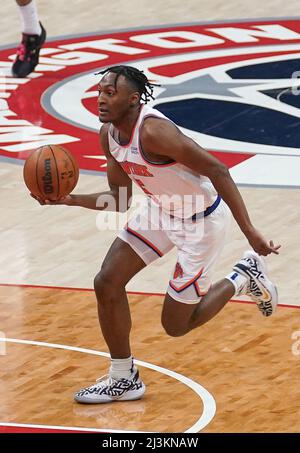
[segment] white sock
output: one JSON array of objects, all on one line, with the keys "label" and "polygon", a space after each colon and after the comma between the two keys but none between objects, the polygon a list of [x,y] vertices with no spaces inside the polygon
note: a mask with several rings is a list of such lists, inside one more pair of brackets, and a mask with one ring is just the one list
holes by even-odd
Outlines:
[{"label": "white sock", "polygon": [[234,296],[238,296],[242,294],[245,294],[247,279],[246,277],[235,271],[233,271],[224,278],[228,279],[231,282],[234,287],[235,291],[235,292]]},{"label": "white sock", "polygon": [[42,31],[41,28],[39,21],[35,0],[32,0],[30,3],[24,6],[19,6],[19,9],[22,22],[23,30],[22,28],[23,33],[30,34],[40,35]]},{"label": "white sock", "polygon": [[116,379],[121,378],[126,378],[126,379],[130,377],[133,371],[133,359],[131,355],[130,357],[129,357],[125,359],[111,359],[111,364],[110,368],[109,373],[110,376]]}]

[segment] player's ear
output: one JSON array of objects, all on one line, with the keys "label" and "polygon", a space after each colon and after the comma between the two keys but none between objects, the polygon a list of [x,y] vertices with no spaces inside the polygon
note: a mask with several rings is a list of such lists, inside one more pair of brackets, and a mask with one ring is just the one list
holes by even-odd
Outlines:
[{"label": "player's ear", "polygon": [[139,92],[134,92],[131,94],[130,105],[133,107],[139,104],[140,102],[140,96]]}]

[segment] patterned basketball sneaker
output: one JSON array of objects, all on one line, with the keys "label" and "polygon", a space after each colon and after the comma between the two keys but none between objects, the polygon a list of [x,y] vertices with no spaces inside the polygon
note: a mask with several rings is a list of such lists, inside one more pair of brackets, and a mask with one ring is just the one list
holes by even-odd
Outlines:
[{"label": "patterned basketball sneaker", "polygon": [[80,390],[75,394],[74,398],[76,402],[90,404],[108,403],[115,401],[126,401],[139,399],[144,395],[146,387],[139,377],[139,373],[137,369],[135,369],[129,379],[122,378],[118,379],[115,379],[108,375],[106,375],[98,379],[95,384]]},{"label": "patterned basketball sneaker", "polygon": [[37,65],[39,61],[39,53],[41,48],[45,41],[46,37],[46,32],[44,28],[40,22],[40,25],[42,30],[41,35],[34,35],[23,33],[21,42],[17,49],[17,55],[12,67],[12,73],[16,78],[25,77],[33,71]]},{"label": "patterned basketball sneaker", "polygon": [[273,282],[268,278],[266,265],[264,259],[255,252],[253,251],[248,251],[244,253],[242,260],[237,263],[233,268],[237,272],[247,277],[249,282],[246,289],[245,293],[250,296],[253,301],[255,301],[263,316],[270,316],[275,312],[278,301],[278,296],[277,289]]}]

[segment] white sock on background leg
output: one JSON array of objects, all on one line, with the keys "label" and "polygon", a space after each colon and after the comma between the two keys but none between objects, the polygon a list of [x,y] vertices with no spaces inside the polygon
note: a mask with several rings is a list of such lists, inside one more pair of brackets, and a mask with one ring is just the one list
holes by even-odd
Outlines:
[{"label": "white sock on background leg", "polygon": [[32,0],[30,3],[25,6],[19,6],[19,9],[22,22],[22,32],[27,34],[31,34],[40,35],[42,31],[41,28],[39,21],[35,0]]}]

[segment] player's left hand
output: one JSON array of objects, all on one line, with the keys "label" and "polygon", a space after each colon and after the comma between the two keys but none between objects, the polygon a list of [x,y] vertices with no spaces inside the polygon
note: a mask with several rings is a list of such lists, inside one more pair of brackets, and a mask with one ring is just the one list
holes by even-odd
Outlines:
[{"label": "player's left hand", "polygon": [[281,246],[282,245],[277,245],[275,246],[273,241],[271,240],[268,242],[264,237],[258,230],[254,229],[247,234],[247,238],[249,242],[249,243],[252,247],[259,255],[263,255],[265,256],[270,254],[273,253],[278,255],[280,251],[278,251]]}]

